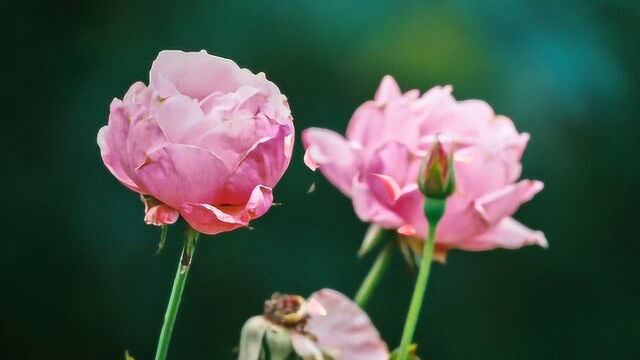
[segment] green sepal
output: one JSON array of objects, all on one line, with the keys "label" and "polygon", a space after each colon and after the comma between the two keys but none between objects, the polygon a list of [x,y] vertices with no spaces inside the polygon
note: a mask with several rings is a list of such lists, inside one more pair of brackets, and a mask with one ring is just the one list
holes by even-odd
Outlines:
[{"label": "green sepal", "polygon": [[[409,349],[408,360],[420,360],[420,359],[417,355],[417,344],[414,343],[409,346]],[[397,360],[399,355],[399,353],[398,355],[399,349],[397,349],[392,352],[390,356],[390,360]]]},{"label": "green sepal", "polygon": [[358,257],[363,257],[368,254],[380,244],[382,243],[389,231],[375,224],[371,224],[366,232],[360,248],[358,251]]},{"label": "green sepal", "polygon": [[162,224],[161,227],[161,231],[160,240],[158,246],[158,250],[157,248],[156,254],[159,254],[163,249],[166,243],[166,241],[168,230],[168,225],[166,224]]}]

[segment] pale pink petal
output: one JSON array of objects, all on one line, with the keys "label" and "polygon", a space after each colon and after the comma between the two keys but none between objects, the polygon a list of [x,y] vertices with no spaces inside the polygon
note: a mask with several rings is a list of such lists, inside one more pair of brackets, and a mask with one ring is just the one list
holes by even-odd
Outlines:
[{"label": "pale pink petal", "polygon": [[[128,158],[129,164],[132,169],[138,169],[147,159],[149,154],[168,144],[167,140],[163,132],[157,123],[151,117],[137,121],[131,125],[126,144],[126,148],[128,152]],[[131,176],[135,177],[135,173]]]},{"label": "pale pink petal", "polygon": [[111,109],[109,117],[109,125],[101,128],[98,133],[97,140],[103,161],[108,170],[124,185],[136,192],[141,192],[140,188],[131,178],[132,173],[127,156],[126,147],[126,141],[129,130],[129,123],[126,117],[120,100],[114,99],[111,105]]},{"label": "pale pink petal", "polygon": [[228,119],[223,119],[217,120],[215,125],[208,131],[199,133],[199,137],[194,142],[195,145],[209,150],[215,154],[226,163],[231,170],[248,154],[259,145],[270,139],[280,135],[284,137],[277,140],[278,142],[282,142],[284,146],[276,148],[280,154],[291,154],[291,149],[285,149],[284,142],[285,130],[290,128],[285,127],[260,115],[255,117],[251,114],[246,116],[240,116]]},{"label": "pale pink petal", "polygon": [[221,193],[229,173],[224,163],[214,155],[208,151],[188,145],[174,144],[169,144],[149,154],[147,160],[136,169],[136,175],[145,189],[152,195],[162,202],[179,210],[184,203],[215,203],[222,195]]},{"label": "pale pink petal", "polygon": [[238,74],[240,69],[236,63],[230,60],[210,55],[204,52],[161,51],[152,66],[150,74],[150,87],[156,88],[163,97],[168,97],[173,95],[180,94],[200,100],[215,91],[226,92],[233,92],[239,87]]},{"label": "pale pink petal", "polygon": [[291,337],[292,345],[296,354],[306,360],[324,360],[323,358],[322,351],[318,347],[316,343],[304,335],[296,332],[291,332]]},{"label": "pale pink petal", "polygon": [[307,311],[310,316],[326,316],[327,312],[323,305],[313,298],[310,298],[307,304]]},{"label": "pale pink petal", "polygon": [[473,203],[476,210],[482,217],[486,221],[490,224],[494,224],[503,218],[512,215],[518,209],[521,204],[531,200],[535,194],[543,189],[543,182],[532,180],[523,180],[517,183],[509,185],[499,190],[480,197]]},{"label": "pale pink petal", "polygon": [[346,139],[357,142],[362,145],[367,149],[372,148],[374,144],[379,144],[380,142],[379,138],[385,133],[386,121],[383,110],[372,101],[368,101],[356,109],[348,125],[346,132]]},{"label": "pale pink petal", "polygon": [[496,248],[516,249],[528,245],[537,245],[546,248],[548,245],[546,238],[542,232],[532,230],[510,217],[506,217],[495,226],[487,232],[473,238],[467,241],[462,242],[457,245],[460,249],[477,251],[488,250]]},{"label": "pale pink petal", "polygon": [[319,348],[337,360],[387,360],[389,356],[387,346],[365,312],[347,297],[340,293],[330,289],[323,289],[311,295],[310,299],[317,301],[327,310],[327,316],[310,317],[305,330],[316,337]]},{"label": "pale pink petal", "polygon": [[345,194],[349,196],[351,193],[351,184],[354,177],[357,173],[360,160],[358,155],[358,151],[351,146],[344,137],[330,130],[314,128],[311,128],[304,131],[302,135],[302,139],[307,151],[307,156],[313,163],[317,165],[330,182]]},{"label": "pale pink petal", "polygon": [[314,160],[309,151],[305,151],[305,153],[303,159],[304,162],[307,167],[313,171],[315,171],[317,170],[319,166]]},{"label": "pale pink petal", "polygon": [[383,105],[393,99],[402,95],[401,91],[399,86],[393,77],[387,74],[383,79],[375,95],[375,100],[378,105]]},{"label": "pale pink petal", "polygon": [[384,196],[384,201],[390,204],[394,204],[401,194],[401,190],[399,185],[397,183],[391,176],[387,175],[373,173],[370,182],[372,188],[379,188],[383,189]]},{"label": "pale pink petal", "polygon": [[372,222],[385,228],[389,228],[394,229],[404,224],[403,218],[387,206],[378,201],[377,197],[373,193],[368,184],[356,178],[354,178],[352,182],[352,191],[351,195],[355,212],[360,219],[364,222]]},{"label": "pale pink petal", "polygon": [[165,100],[157,107],[157,111],[154,118],[164,133],[169,142],[196,145],[197,138],[197,134],[201,135],[206,133],[217,124],[213,121],[205,117],[197,100],[189,98],[185,96],[174,96]]}]

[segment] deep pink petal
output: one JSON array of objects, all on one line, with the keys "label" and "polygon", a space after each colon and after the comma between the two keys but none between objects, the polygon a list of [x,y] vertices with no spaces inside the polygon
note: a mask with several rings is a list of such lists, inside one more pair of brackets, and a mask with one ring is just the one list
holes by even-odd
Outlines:
[{"label": "deep pink petal", "polygon": [[251,220],[258,218],[268,211],[273,201],[272,189],[264,186],[256,186],[245,205],[227,205],[217,206],[201,203],[200,204],[192,203],[184,205],[181,209],[181,214],[190,225],[197,231],[211,235],[232,230],[238,228],[247,226]]}]

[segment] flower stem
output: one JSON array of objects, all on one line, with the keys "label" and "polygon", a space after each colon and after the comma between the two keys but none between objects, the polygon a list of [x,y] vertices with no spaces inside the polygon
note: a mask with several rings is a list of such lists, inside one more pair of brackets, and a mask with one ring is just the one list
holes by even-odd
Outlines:
[{"label": "flower stem", "polygon": [[199,233],[188,226],[186,232],[184,246],[174,281],[166,312],[162,329],[159,338],[155,358],[155,360],[165,360],[166,358],[173,329],[177,315],[191,262],[196,246]]},{"label": "flower stem", "polygon": [[377,287],[382,277],[389,265],[395,245],[395,241],[389,241],[377,256],[372,266],[359,289],[354,299],[360,308],[364,308],[367,304],[369,299]]},{"label": "flower stem", "polygon": [[404,328],[398,353],[397,360],[407,360],[423,301],[428,282],[435,244],[435,236],[437,224],[444,212],[445,206],[445,199],[427,199],[425,206],[425,214],[429,222],[429,229],[427,237],[425,241],[419,272]]}]

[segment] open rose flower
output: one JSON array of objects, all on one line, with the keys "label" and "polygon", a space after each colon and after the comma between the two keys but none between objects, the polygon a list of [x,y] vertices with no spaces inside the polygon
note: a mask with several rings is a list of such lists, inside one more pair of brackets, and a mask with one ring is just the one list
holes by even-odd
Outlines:
[{"label": "open rose flower", "polygon": [[214,234],[245,226],[252,220],[264,214],[273,203],[272,189],[282,176],[290,161],[292,150],[294,129],[287,99],[272,82],[268,81],[263,73],[255,74],[246,69],[241,69],[233,61],[200,52],[162,51],[152,65],[149,86],[136,81],[121,100],[115,98],[111,104],[108,124],[98,132],[98,141],[103,161],[112,174],[124,185],[143,196],[146,207],[145,222],[156,225],[175,223],[180,214],[195,230],[203,233]]},{"label": "open rose flower", "polygon": [[323,360],[389,360],[389,354],[387,346],[382,339],[366,313],[347,297],[336,291],[329,289],[323,289],[312,294],[307,300],[295,295],[274,294],[270,300],[266,301],[264,315],[254,317],[248,320],[242,331],[240,346],[239,360],[258,360],[266,347],[272,359],[289,359],[289,354],[294,353],[304,359]]},{"label": "open rose flower", "polygon": [[383,80],[373,100],[365,103],[356,110],[346,131],[346,137],[326,129],[312,128],[303,132],[303,142],[306,148],[305,163],[314,170],[318,167],[331,183],[352,199],[355,211],[361,220],[389,229],[395,229],[403,235],[424,239],[428,228],[423,209],[424,196],[419,190],[417,182],[420,163],[437,138],[455,151],[454,160],[456,192],[448,198],[446,211],[437,228],[436,245],[441,250],[456,248],[468,250],[486,250],[498,247],[510,249],[532,244],[547,246],[546,239],[541,232],[531,230],[511,217],[522,203],[529,201],[544,185],[536,180],[518,180],[521,172],[521,157],[529,138],[527,133],[518,133],[510,119],[496,114],[488,104],[478,100],[456,101],[451,94],[451,86],[435,87],[421,96],[418,90],[411,90],[403,94],[392,77],[387,76]]}]

